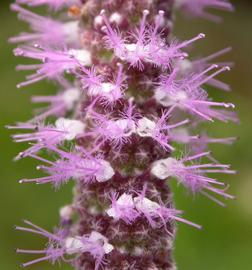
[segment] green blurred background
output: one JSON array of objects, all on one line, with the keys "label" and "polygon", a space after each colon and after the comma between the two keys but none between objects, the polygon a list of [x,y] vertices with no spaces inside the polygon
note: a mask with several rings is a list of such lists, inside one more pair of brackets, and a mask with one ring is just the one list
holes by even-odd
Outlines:
[{"label": "green blurred background", "polygon": [[[216,123],[208,128],[210,134],[217,136],[240,136],[239,141],[233,146],[218,146],[212,147],[215,157],[225,163],[230,163],[240,172],[235,176],[222,177],[231,185],[231,192],[237,196],[237,200],[228,202],[228,206],[225,210],[204,198],[193,198],[183,190],[174,186],[175,196],[177,208],[185,210],[187,218],[203,225],[204,231],[198,231],[183,225],[179,225],[175,254],[179,270],[252,270],[252,149],[251,144],[252,132],[252,5],[250,1],[236,1],[236,13],[230,14],[223,14],[224,22],[218,25],[200,20],[189,20],[177,15],[175,33],[181,39],[190,37],[200,32],[206,32],[207,38],[197,44],[194,51],[199,51],[203,54],[210,53],[232,44],[233,51],[223,58],[227,60],[233,59],[236,64],[230,73],[223,75],[223,79],[232,85],[233,92],[227,94],[220,91],[211,91],[211,95],[219,99],[235,102],[241,121],[240,125]],[[9,12],[9,1],[1,0],[0,19],[1,24],[0,37],[0,75],[1,79],[0,108],[1,115],[0,122],[1,137],[0,144],[1,183],[0,196],[1,203],[0,226],[0,269],[9,270],[19,269],[18,262],[23,262],[32,258],[21,255],[15,255],[14,247],[31,248],[40,248],[43,244],[40,238],[27,234],[13,231],[13,224],[19,224],[24,217],[50,230],[58,221],[58,208],[71,201],[71,184],[56,192],[48,185],[38,187],[34,185],[19,185],[17,180],[24,177],[31,177],[36,176],[35,165],[33,161],[25,159],[18,162],[12,162],[12,158],[26,146],[13,143],[9,137],[10,132],[5,129],[5,125],[31,118],[33,108],[30,103],[30,95],[35,94],[48,94],[55,90],[54,86],[42,83],[20,90],[16,89],[15,85],[24,79],[24,74],[15,72],[15,65],[22,60],[14,58],[12,54],[13,46],[7,44],[7,38],[24,29],[24,24],[17,21],[16,15]],[[40,270],[57,269],[57,266],[52,266],[47,263],[42,263],[29,268]],[[68,266],[61,265],[62,270],[72,269]]]}]

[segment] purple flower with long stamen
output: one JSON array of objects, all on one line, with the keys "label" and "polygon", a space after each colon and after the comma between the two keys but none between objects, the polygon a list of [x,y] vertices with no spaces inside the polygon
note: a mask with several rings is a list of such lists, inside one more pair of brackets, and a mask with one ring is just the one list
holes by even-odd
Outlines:
[{"label": "purple flower with long stamen", "polygon": [[75,237],[66,239],[66,250],[68,254],[79,253],[90,253],[90,254],[95,260],[95,265],[94,270],[98,270],[104,263],[105,265],[105,261],[104,259],[105,255],[110,253],[113,251],[114,247],[109,243],[107,238],[98,232],[94,231],[93,231],[88,235],[79,236]]},{"label": "purple flower with long stamen", "polygon": [[182,214],[182,211],[167,207],[161,204],[160,204],[140,195],[140,196],[134,198],[134,203],[137,210],[140,214],[144,215],[152,227],[160,227],[160,222],[167,230],[166,225],[169,221],[179,221],[194,227],[201,230],[201,226],[199,225],[186,220],[178,216],[178,215]]},{"label": "purple flower with long stamen", "polygon": [[183,222],[199,229],[202,227],[201,226],[188,221],[177,216],[178,215],[182,214],[182,212],[178,210],[164,206],[163,204],[160,204],[149,199],[144,195],[146,188],[146,184],[140,195],[135,196],[128,194],[123,194],[119,197],[113,192],[111,199],[112,203],[111,207],[106,212],[108,215],[116,220],[121,219],[125,221],[126,223],[130,224],[136,220],[136,219],[142,215],[146,218],[152,227],[159,227],[161,222],[164,227],[166,227],[166,224],[170,221],[178,221]]},{"label": "purple flower with long stamen", "polygon": [[232,137],[220,138],[210,137],[206,134],[202,134],[199,136],[196,137],[198,138],[192,138],[191,141],[191,145],[190,143],[191,148],[194,153],[201,153],[207,150],[209,144],[214,144],[218,143],[219,144],[230,145],[234,143],[237,139],[236,137]]},{"label": "purple flower with long stamen", "polygon": [[25,4],[32,7],[36,7],[39,6],[46,5],[53,9],[53,10],[57,10],[77,4],[77,5],[80,4],[80,0],[17,0],[15,1],[19,4]]},{"label": "purple flower with long stamen", "polygon": [[84,137],[92,135],[95,139],[96,143],[100,142],[102,146],[106,142],[110,142],[115,148],[120,147],[126,143],[131,141],[130,140],[131,135],[135,132],[136,124],[133,115],[124,115],[123,117],[115,119],[94,112],[91,113],[95,125],[93,129],[89,132],[83,134]]},{"label": "purple flower with long stamen", "polygon": [[73,120],[64,118],[60,118],[55,121],[55,126],[51,125],[46,126],[41,124],[36,125],[32,124],[21,123],[16,126],[8,126],[9,129],[14,129],[19,130],[23,129],[26,130],[35,131],[29,133],[17,134],[12,136],[15,142],[34,142],[34,144],[26,150],[24,152],[20,153],[18,157],[24,157],[31,154],[38,152],[40,149],[60,144],[65,141],[70,141],[74,140],[77,136],[82,134],[85,128],[85,124],[78,120]]},{"label": "purple flower with long stamen", "polygon": [[12,10],[18,12],[18,18],[23,21],[29,23],[31,28],[34,31],[30,33],[22,33],[18,36],[10,38],[9,41],[15,43],[24,42],[30,44],[38,44],[44,46],[50,46],[54,47],[54,46],[58,47],[63,44],[63,47],[66,41],[68,45],[76,46],[78,43],[79,34],[78,36],[79,23],[76,19],[76,21],[63,22],[54,20],[48,17],[45,17],[25,9],[16,4],[12,4],[11,7]]},{"label": "purple flower with long stamen", "polygon": [[55,80],[59,82],[63,83],[65,80],[63,76],[65,72],[69,73],[73,73],[81,65],[90,66],[92,62],[90,52],[84,49],[79,50],[75,49],[60,51],[56,50],[41,48],[33,47],[29,47],[17,48],[13,51],[15,55],[33,59],[43,62],[39,64],[25,65],[18,65],[16,70],[35,70],[34,74],[26,76],[26,81],[17,85],[18,88],[29,85],[36,82],[46,79]]},{"label": "purple flower with long stamen", "polygon": [[[203,71],[209,67],[213,64],[212,60],[215,60],[216,58],[221,56],[231,51],[232,47],[228,47],[221,50],[207,56],[196,59],[191,61],[188,59],[181,60],[178,62],[179,68],[180,73],[181,72],[182,76],[186,75],[190,75],[192,73],[198,73]],[[205,83],[207,84],[225,91],[230,91],[230,86],[227,84],[214,77],[215,78],[211,78]],[[220,67],[232,67],[234,63],[230,62],[225,62],[221,61],[223,62],[218,62],[214,63],[216,64]]]},{"label": "purple flower with long stamen", "polygon": [[48,244],[46,248],[41,250],[32,250],[16,249],[17,254],[18,253],[28,254],[39,255],[43,255],[43,257],[21,264],[22,267],[26,267],[42,261],[46,261],[46,260],[50,261],[54,264],[56,262],[60,260],[64,260],[64,256],[66,252],[65,248],[64,247],[64,235],[61,230],[54,234],[49,232],[42,228],[26,220],[24,220],[24,222],[28,227],[15,226],[15,229],[21,231],[27,232],[39,235],[44,237],[48,239]]},{"label": "purple flower with long stamen", "polygon": [[80,100],[81,94],[80,90],[76,87],[72,87],[67,89],[66,89],[54,96],[33,96],[32,98],[32,102],[35,103],[49,103],[50,105],[32,119],[32,122],[40,121],[50,116],[57,116],[55,117],[65,116],[67,112],[73,110],[77,102]]},{"label": "purple flower with long stamen", "polygon": [[205,152],[210,144],[214,144],[218,143],[219,144],[230,145],[234,143],[237,139],[236,137],[228,137],[220,138],[210,137],[205,133],[203,133],[199,135],[190,135],[190,130],[183,127],[181,127],[170,132],[170,140],[181,144],[187,144],[192,152],[195,153],[200,153]]},{"label": "purple flower with long stamen", "polygon": [[210,8],[217,9],[219,9],[229,11],[233,11],[234,9],[232,5],[229,1],[230,0],[192,0],[194,1],[188,0],[175,0],[175,6],[178,8],[182,8],[185,12],[190,14],[194,16],[203,18],[216,22],[220,22],[221,18],[219,16],[211,14],[211,13],[206,10]]},{"label": "purple flower with long stamen", "polygon": [[[92,231],[89,235],[78,236],[74,236],[66,235],[62,229],[53,234],[34,224],[28,221],[24,220],[24,223],[29,227],[16,226],[15,229],[21,231],[28,232],[40,235],[48,239],[48,244],[46,248],[41,250],[32,250],[16,249],[17,253],[38,255],[42,255],[44,256],[39,258],[23,264],[21,264],[22,267],[26,267],[42,261],[49,261],[53,263],[60,261],[71,262],[75,256],[77,256],[83,253],[90,253],[94,257],[95,261],[95,270],[104,262],[104,256],[109,253],[113,250],[113,246],[109,243],[107,238],[96,231]],[[70,257],[67,261],[66,257]]]},{"label": "purple flower with long stamen", "polygon": [[225,192],[227,191],[225,186],[223,189],[215,186],[224,186],[224,184],[212,178],[204,175],[211,173],[236,174],[234,170],[230,170],[230,165],[216,164],[217,163],[195,164],[187,165],[184,163],[193,161],[206,156],[209,156],[210,152],[204,152],[196,155],[183,158],[179,160],[174,158],[170,157],[166,159],[162,159],[154,162],[151,169],[152,174],[158,178],[164,180],[170,177],[176,177],[179,183],[181,183],[189,189],[195,194],[199,192],[217,202],[220,202],[207,192],[216,194],[221,196],[226,199],[232,199],[235,197]]},{"label": "purple flower with long stamen", "polygon": [[171,139],[170,138],[169,132],[175,128],[179,127],[188,123],[190,121],[187,119],[174,124],[168,124],[167,121],[174,107],[170,108],[172,109],[165,111],[159,119],[154,119],[157,121],[153,121],[145,117],[140,119],[137,124],[137,127],[136,132],[139,136],[144,137],[150,137],[157,142],[165,149],[173,152],[174,148],[167,142]]},{"label": "purple flower with long stamen", "polygon": [[227,122],[228,120],[236,121],[236,117],[231,114],[225,110],[216,109],[213,107],[232,108],[236,107],[232,103],[216,102],[210,100],[206,91],[202,88],[205,83],[219,74],[231,68],[227,67],[223,67],[219,69],[210,75],[205,76],[205,74],[214,69],[218,68],[218,65],[213,65],[201,72],[201,73],[188,76],[185,78],[177,78],[178,68],[175,68],[171,74],[166,77],[162,77],[158,86],[155,91],[155,98],[157,102],[166,107],[175,105],[178,108],[189,112],[202,118],[206,120],[211,121],[215,118],[221,121]]},{"label": "purple flower with long stamen", "polygon": [[28,155],[46,164],[37,166],[37,169],[41,170],[50,175],[48,176],[31,179],[24,179],[20,180],[20,183],[34,182],[38,184],[42,184],[51,183],[57,188],[64,183],[68,182],[70,179],[74,179],[80,182],[84,183],[88,183],[96,181],[101,182],[105,182],[111,179],[114,175],[114,171],[109,162],[99,157],[95,157],[91,156],[88,152],[85,152],[81,149],[77,149],[71,153],[58,149],[54,147],[50,147],[52,151],[59,155],[59,159],[54,162],[41,157],[37,155],[32,154]]}]

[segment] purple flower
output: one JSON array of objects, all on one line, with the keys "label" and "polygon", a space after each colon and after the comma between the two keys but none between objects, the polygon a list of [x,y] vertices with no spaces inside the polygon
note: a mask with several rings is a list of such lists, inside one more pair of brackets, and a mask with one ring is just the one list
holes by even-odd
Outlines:
[{"label": "purple flower", "polygon": [[73,150],[71,153],[63,151],[54,147],[51,147],[51,150],[58,154],[59,158],[54,162],[33,154],[28,155],[46,164],[37,166],[37,169],[41,170],[50,175],[48,176],[31,179],[23,179],[19,181],[21,183],[34,182],[38,184],[42,184],[51,183],[57,188],[61,185],[67,182],[71,179],[81,182],[86,183],[95,182],[93,181],[101,182],[105,182],[111,179],[114,175],[114,171],[109,162],[108,162],[100,157],[93,157],[87,152],[80,148],[76,148],[74,152]]},{"label": "purple flower", "polygon": [[130,224],[135,221],[135,220],[139,215],[138,211],[135,208],[135,206],[132,195],[126,194],[122,194],[118,199],[118,195],[116,193],[112,193],[111,198],[112,205],[111,206],[106,212],[108,215],[116,220],[122,219],[124,221],[128,224]]},{"label": "purple flower", "polygon": [[48,239],[48,244],[45,249],[39,250],[31,250],[17,249],[16,252],[18,253],[31,254],[38,255],[42,255],[44,256],[34,260],[33,260],[23,264],[21,264],[22,267],[26,267],[39,262],[48,260],[54,264],[56,262],[60,260],[64,260],[64,256],[66,252],[65,248],[64,247],[64,236],[63,231],[58,231],[54,234],[49,232],[34,224],[28,221],[24,220],[24,222],[28,227],[24,227],[16,226],[15,229],[20,231],[29,232],[31,233],[40,235]]},{"label": "purple flower", "polygon": [[145,197],[146,185],[145,186],[142,193],[137,196],[132,195],[124,193],[118,198],[118,194],[112,193],[112,203],[111,207],[106,212],[109,216],[117,220],[121,219],[127,223],[130,224],[135,221],[138,217],[143,216],[145,217],[153,228],[164,226],[167,230],[166,225],[169,221],[178,221],[186,223],[199,229],[202,227],[177,216],[183,212],[166,206],[162,203],[160,204]]},{"label": "purple flower", "polygon": [[34,7],[45,5],[46,5],[53,9],[54,10],[59,10],[59,9],[71,6],[71,5],[80,4],[80,0],[17,0],[15,1],[19,4],[25,4],[29,6]]},{"label": "purple flower", "polygon": [[[190,40],[179,43],[175,41],[168,45],[165,40],[160,37],[158,30],[164,14],[163,10],[159,13],[159,17],[156,21],[156,25],[152,28],[148,28],[146,25],[146,18],[149,13],[148,9],[143,11],[143,17],[138,30],[134,33],[124,38],[115,30],[111,26],[108,20],[105,15],[104,9],[101,13],[104,22],[106,26],[102,28],[106,35],[104,39],[109,49],[113,49],[115,56],[124,61],[128,62],[131,67],[135,67],[141,70],[144,69],[144,63],[150,63],[156,66],[169,67],[173,60],[183,58],[188,55],[180,50],[184,48],[197,40],[205,37],[205,34],[200,34],[194,38]],[[129,43],[128,40],[132,40],[133,38],[134,42]]]},{"label": "purple flower", "polygon": [[9,41],[13,43],[24,42],[30,44],[38,44],[42,46],[53,47],[58,47],[65,44],[76,46],[79,37],[78,35],[79,21],[73,21],[63,22],[54,20],[48,17],[45,17],[32,12],[25,9],[16,4],[12,4],[11,7],[12,10],[18,12],[18,18],[30,24],[30,28],[34,31],[30,33],[22,33],[18,36],[10,38]]},{"label": "purple flower", "polygon": [[230,169],[230,165],[226,165],[213,163],[201,164],[197,164],[186,165],[186,163],[196,160],[203,157],[209,156],[210,152],[204,152],[196,155],[183,158],[179,160],[171,157],[163,159],[156,161],[152,164],[151,173],[158,178],[164,180],[170,177],[174,177],[177,178],[178,182],[181,183],[195,194],[199,192],[204,195],[216,202],[222,205],[224,204],[207,192],[218,194],[226,199],[233,199],[234,197],[226,192],[226,186],[222,189],[215,186],[224,186],[224,184],[216,180],[204,175],[210,173],[214,173],[233,174],[236,172]]},{"label": "purple flower", "polygon": [[93,111],[90,112],[90,116],[92,117],[93,122],[93,126],[90,131],[83,134],[83,137],[91,136],[95,139],[94,144],[95,146],[96,144],[95,151],[106,142],[109,142],[115,148],[121,148],[121,146],[131,141],[131,137],[134,133],[136,128],[136,121],[132,106],[133,106],[131,102],[129,102],[129,106],[126,111],[126,113],[122,113],[120,118],[111,118],[110,115],[104,115],[97,113]]},{"label": "purple flower", "polygon": [[206,91],[202,88],[205,83],[219,74],[231,68],[227,67],[223,67],[219,69],[215,72],[210,75],[206,76],[204,75],[212,70],[217,68],[217,65],[212,65],[199,74],[194,74],[181,79],[177,77],[178,72],[178,68],[175,68],[169,76],[162,76],[159,85],[155,91],[155,97],[156,101],[165,107],[171,106],[175,106],[180,109],[187,111],[192,114],[209,121],[213,121],[214,118],[220,120],[224,122],[230,121],[237,121],[236,116],[229,112],[225,110],[217,110],[212,107],[234,108],[235,107],[232,103],[214,102],[209,99]]},{"label": "purple flower", "polygon": [[187,13],[189,13],[194,16],[203,18],[216,22],[220,22],[220,17],[212,14],[207,11],[208,8],[211,8],[224,10],[229,11],[233,11],[234,9],[232,5],[228,0],[181,0],[175,0],[175,5],[177,8],[181,8]]},{"label": "purple flower", "polygon": [[49,116],[57,116],[55,117],[65,116],[67,112],[72,111],[77,103],[80,99],[81,95],[81,93],[79,89],[75,87],[71,87],[60,92],[57,95],[53,96],[33,96],[32,98],[32,102],[35,103],[49,103],[50,105],[46,108],[42,109],[42,112],[35,116],[32,120],[32,122],[37,122],[43,120]]},{"label": "purple flower", "polygon": [[90,253],[90,255],[92,255],[95,260],[95,266],[94,270],[98,270],[105,262],[104,258],[106,254],[108,254],[112,252],[114,248],[108,241],[108,239],[97,231],[93,231],[88,235],[79,236],[75,237],[71,237],[67,238],[65,243],[66,249],[67,254],[84,253]]},{"label": "purple flower", "polygon": [[92,104],[94,107],[95,102],[99,100],[105,107],[115,104],[116,102],[124,97],[124,92],[126,85],[124,82],[124,78],[122,68],[124,67],[118,62],[118,71],[116,76],[114,80],[108,80],[103,76],[97,74],[95,68],[88,69],[81,67],[82,74],[80,76],[82,84],[83,89],[87,92],[88,96],[96,97],[94,102]]},{"label": "purple flower", "polygon": [[194,153],[201,153],[207,150],[209,144],[216,144],[216,143],[220,144],[231,145],[238,139],[235,137],[217,138],[211,137],[210,138],[206,133],[202,134],[196,138],[192,138],[190,145],[191,148]]},{"label": "purple flower", "polygon": [[28,123],[21,123],[16,126],[8,126],[9,129],[15,129],[19,130],[21,129],[35,131],[31,133],[17,134],[12,136],[15,142],[36,142],[33,145],[23,152],[19,154],[17,158],[24,157],[37,152],[41,149],[47,147],[54,146],[60,144],[65,141],[70,141],[74,140],[77,136],[82,134],[85,128],[85,124],[78,120],[72,120],[64,118],[60,118],[55,121],[55,126],[51,125],[46,126],[41,124],[36,125]]},{"label": "purple flower", "polygon": [[44,79],[48,79],[57,81],[63,84],[65,81],[63,76],[65,72],[68,73],[72,73],[81,65],[88,66],[92,65],[90,52],[84,49],[79,50],[73,49],[61,51],[49,49],[41,48],[33,47],[29,47],[17,48],[13,51],[15,55],[33,59],[43,62],[39,64],[25,65],[21,65],[17,66],[17,70],[33,70],[37,71],[33,74],[26,76],[27,81],[20,83],[17,87],[19,88],[39,81]]},{"label": "purple flower", "polygon": [[[178,61],[179,71],[182,75],[182,76],[189,75],[193,73],[200,73],[202,72],[209,67],[213,65],[212,60],[215,60],[216,58],[221,56],[231,51],[232,47],[228,47],[209,55],[208,56],[197,59],[190,61],[189,59],[185,59]],[[206,83],[207,84],[225,91],[230,91],[230,86],[227,84],[214,77],[209,79]],[[230,62],[216,62],[214,63],[218,65],[218,67],[232,67],[234,63]]]},{"label": "purple flower", "polygon": [[[41,250],[31,250],[17,249],[16,252],[19,253],[29,254],[44,255],[44,256],[26,263],[22,264],[22,267],[26,267],[39,262],[48,260],[54,264],[56,262],[61,260],[67,262],[71,262],[72,258],[77,255],[84,253],[90,253],[93,257],[95,261],[95,270],[99,269],[100,265],[104,262],[104,256],[109,253],[113,250],[113,246],[109,243],[107,238],[99,233],[100,232],[92,231],[89,235],[77,236],[71,236],[65,235],[64,230],[59,230],[54,234],[53,234],[30,222],[25,220],[24,223],[30,227],[24,227],[16,226],[15,228],[16,230],[28,232],[40,235],[48,239],[48,244],[46,248]],[[70,259],[66,259],[67,256]]]},{"label": "purple flower", "polygon": [[170,139],[175,142],[182,144],[187,144],[189,148],[193,153],[198,154],[203,152],[207,150],[208,146],[211,144],[217,144],[215,143],[221,144],[230,145],[234,143],[237,139],[236,137],[232,137],[220,138],[209,137],[206,133],[203,133],[199,135],[190,135],[189,130],[190,132],[190,130],[183,127],[171,131],[170,135]]},{"label": "purple flower", "polygon": [[199,225],[186,220],[178,216],[183,213],[182,212],[182,211],[167,207],[162,204],[160,204],[149,199],[141,195],[139,196],[134,198],[134,203],[136,208],[138,212],[144,216],[148,221],[152,227],[160,227],[160,223],[165,227],[168,232],[170,234],[171,234],[166,228],[166,224],[169,222],[179,221],[194,227],[201,230],[201,226]]},{"label": "purple flower", "polygon": [[168,142],[170,139],[170,131],[176,128],[186,124],[190,121],[187,119],[184,120],[174,124],[168,124],[168,119],[174,107],[170,107],[172,108],[162,113],[162,115],[159,119],[155,119],[151,120],[146,117],[144,117],[138,120],[136,132],[140,137],[150,137],[161,145],[165,150],[169,151],[173,151],[174,149]]}]

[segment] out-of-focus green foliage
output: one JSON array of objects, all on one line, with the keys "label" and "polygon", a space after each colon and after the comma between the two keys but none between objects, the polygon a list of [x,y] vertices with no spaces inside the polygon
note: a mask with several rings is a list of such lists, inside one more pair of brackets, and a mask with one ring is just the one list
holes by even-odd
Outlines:
[{"label": "out-of-focus green foliage", "polygon": [[[213,136],[230,136],[234,135],[240,137],[239,141],[233,146],[216,146],[212,147],[213,152],[217,158],[225,163],[231,163],[240,173],[236,176],[230,176],[222,179],[231,183],[231,192],[237,196],[237,200],[228,202],[228,207],[224,209],[203,198],[193,198],[182,189],[173,185],[177,209],[185,209],[185,217],[196,222],[203,224],[205,230],[199,231],[184,225],[179,225],[175,254],[179,270],[252,270],[252,148],[251,144],[252,132],[252,36],[251,32],[252,24],[251,16],[252,12],[251,3],[238,1],[236,14],[223,14],[224,22],[218,25],[200,20],[187,20],[178,15],[175,24],[175,34],[182,39],[193,36],[197,33],[202,32],[206,33],[206,39],[199,42],[194,50],[204,54],[213,52],[231,44],[233,48],[233,52],[222,58],[226,60],[234,60],[236,64],[232,71],[222,77],[232,85],[233,92],[227,94],[217,90],[210,90],[211,95],[220,100],[223,99],[236,103],[241,121],[240,125],[216,123],[210,128],[206,127]],[[10,133],[3,127],[7,124],[12,124],[16,121],[24,121],[30,118],[32,109],[29,98],[33,94],[51,93],[56,90],[54,85],[42,83],[20,90],[14,86],[24,78],[24,74],[15,72],[15,65],[23,60],[12,57],[13,46],[7,43],[7,38],[23,30],[24,25],[18,22],[15,15],[9,12],[9,1],[2,0],[0,14],[1,29],[0,34],[0,76],[1,80],[0,103],[0,130],[1,134],[0,145],[1,182],[0,197],[1,202],[0,227],[0,269],[9,270],[19,269],[18,263],[31,259],[29,256],[15,255],[14,247],[31,248],[38,248],[43,247],[43,239],[27,234],[13,231],[13,224],[19,224],[24,217],[50,230],[58,221],[58,211],[59,207],[71,201],[71,193],[72,185],[67,185],[56,193],[50,186],[22,185],[18,184],[17,180],[24,177],[32,177],[37,174],[35,170],[35,162],[27,159],[14,163],[11,159],[26,146],[13,143],[9,137]],[[58,269],[46,263],[42,263],[30,268],[39,270]],[[68,266],[61,265],[63,270],[72,269]]]}]

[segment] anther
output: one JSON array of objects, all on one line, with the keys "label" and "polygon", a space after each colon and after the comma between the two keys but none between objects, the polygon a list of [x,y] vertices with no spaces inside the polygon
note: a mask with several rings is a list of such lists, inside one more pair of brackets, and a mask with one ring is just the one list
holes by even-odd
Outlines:
[{"label": "anther", "polygon": [[159,10],[159,12],[158,12],[160,16],[164,16],[165,12],[164,10]]},{"label": "anther", "polygon": [[145,9],[144,11],[143,9],[143,15],[145,16],[149,15],[150,11],[149,13],[149,10]]},{"label": "anther", "polygon": [[100,12],[101,17],[102,16],[106,13],[105,9],[102,9]]},{"label": "anther", "polygon": [[197,36],[200,38],[205,38],[206,35],[203,33],[201,33]]}]

